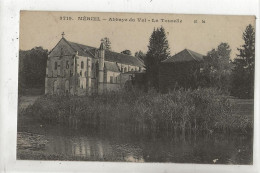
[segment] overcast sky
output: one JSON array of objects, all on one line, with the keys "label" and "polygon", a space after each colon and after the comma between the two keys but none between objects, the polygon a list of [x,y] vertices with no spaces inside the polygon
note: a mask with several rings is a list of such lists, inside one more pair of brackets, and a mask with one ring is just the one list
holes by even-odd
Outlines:
[{"label": "overcast sky", "polygon": [[[95,47],[99,47],[101,38],[106,37],[110,38],[112,50],[119,52],[127,49],[131,50],[132,54],[139,50],[146,52],[148,48],[149,38],[154,28],[162,26],[165,28],[171,53],[173,55],[186,48],[205,55],[210,50],[217,47],[222,42],[227,42],[230,46],[232,50],[231,59],[238,53],[236,48],[243,44],[242,35],[247,25],[251,24],[255,26],[255,16],[226,16],[204,15],[184,15],[162,14],[105,13],[59,12],[33,12],[21,11],[20,30],[20,49],[27,50],[37,46],[41,46],[46,49],[51,50],[61,38],[61,33],[64,32],[67,40]],[[99,17],[100,21],[78,20],[78,17]],[[61,16],[71,17],[74,20],[60,20]],[[114,18],[128,20],[126,21],[109,21]],[[146,22],[138,22],[138,18],[146,19]],[[130,18],[136,19],[130,22]],[[170,20],[170,22],[163,22],[166,20]],[[193,23],[195,19],[198,23]],[[203,19],[206,23],[201,23]],[[157,22],[152,22],[157,20]]]}]

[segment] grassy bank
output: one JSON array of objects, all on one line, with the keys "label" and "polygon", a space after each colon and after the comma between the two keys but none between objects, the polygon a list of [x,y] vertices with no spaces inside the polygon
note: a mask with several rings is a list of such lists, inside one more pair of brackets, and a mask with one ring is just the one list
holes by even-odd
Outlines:
[{"label": "grassy bank", "polygon": [[100,95],[86,97],[66,96],[59,97],[51,96],[42,96],[31,106],[19,113],[19,118],[30,117],[44,123],[60,123],[77,128],[82,125],[96,128],[122,130],[129,130],[136,132],[143,132],[147,130],[152,131],[182,132],[183,134],[194,131],[211,133],[215,131],[224,132],[237,131],[242,132],[246,132],[252,129],[253,124],[251,119],[245,116],[232,113],[232,105],[228,98],[215,89],[201,89],[199,90],[176,90],[166,94],[161,94],[154,92],[143,93],[138,91],[126,92],[113,92]]}]

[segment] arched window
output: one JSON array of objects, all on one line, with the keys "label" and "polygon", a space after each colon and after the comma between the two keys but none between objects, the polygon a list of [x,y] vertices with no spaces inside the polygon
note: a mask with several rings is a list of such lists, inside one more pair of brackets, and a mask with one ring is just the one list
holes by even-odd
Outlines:
[{"label": "arched window", "polygon": [[127,72],[127,67],[125,67],[124,70],[124,72]]},{"label": "arched window", "polygon": [[84,67],[84,63],[85,62],[81,61],[81,69],[85,68]]},{"label": "arched window", "polygon": [[54,64],[54,69],[57,70],[58,65],[56,61]]}]

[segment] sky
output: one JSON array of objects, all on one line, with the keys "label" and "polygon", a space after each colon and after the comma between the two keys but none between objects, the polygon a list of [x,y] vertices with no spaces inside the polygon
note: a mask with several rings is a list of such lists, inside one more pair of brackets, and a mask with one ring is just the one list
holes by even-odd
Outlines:
[{"label": "sky", "polygon": [[[130,50],[132,54],[140,50],[146,53],[148,49],[149,39],[154,28],[164,26],[166,34],[169,44],[171,55],[175,54],[186,48],[205,55],[211,50],[216,47],[222,42],[227,42],[232,50],[231,55],[231,59],[235,58],[238,53],[237,48],[243,44],[242,35],[247,25],[252,24],[255,28],[255,16],[232,16],[210,15],[192,15],[170,14],[116,13],[63,12],[25,11],[21,11],[20,20],[20,50],[28,50],[37,46],[41,46],[46,49],[51,50],[58,42],[61,38],[62,31],[65,33],[65,38],[70,41],[95,47],[99,47],[102,38],[107,37],[111,40],[111,46],[113,51],[120,52],[126,49]],[[85,18],[92,20],[81,20]]]}]

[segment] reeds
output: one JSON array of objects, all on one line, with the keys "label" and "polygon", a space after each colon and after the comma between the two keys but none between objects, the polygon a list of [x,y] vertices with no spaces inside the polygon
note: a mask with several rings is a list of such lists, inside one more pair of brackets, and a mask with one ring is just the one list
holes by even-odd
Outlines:
[{"label": "reeds", "polygon": [[226,96],[221,94],[221,92],[215,89],[209,89],[187,90],[180,89],[174,90],[167,94],[161,94],[154,91],[150,91],[146,93],[139,91],[126,92],[126,91],[111,92],[100,95],[86,96],[82,97],[76,96],[44,96],[40,98],[31,106],[19,114],[27,117],[29,116],[46,123],[61,123],[76,128],[83,126],[91,127],[103,130],[109,129],[119,131],[129,130],[136,133],[147,131],[162,132],[171,132],[184,134],[194,132],[203,132],[212,133],[216,131],[225,132],[235,131],[244,132],[252,129],[253,124],[251,120],[244,116],[240,116],[233,114],[231,104]]}]

